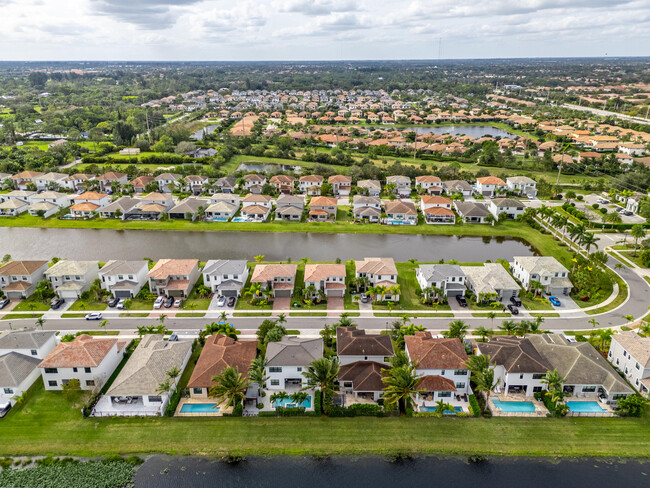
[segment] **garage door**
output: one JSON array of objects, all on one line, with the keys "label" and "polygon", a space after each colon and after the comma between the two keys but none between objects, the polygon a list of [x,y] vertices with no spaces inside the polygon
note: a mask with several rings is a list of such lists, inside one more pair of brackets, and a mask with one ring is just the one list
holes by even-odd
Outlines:
[{"label": "garage door", "polygon": [[183,297],[184,295],[184,294],[183,290],[169,290],[168,292],[168,296],[175,297]]},{"label": "garage door", "polygon": [[454,298],[459,295],[463,295],[463,291],[461,290],[448,290],[447,293],[447,297],[450,298]]},{"label": "garage door", "polygon": [[223,290],[219,290],[219,294],[226,297],[236,297],[239,295],[238,294],[237,290],[229,289],[225,289]]},{"label": "garage door", "polygon": [[115,297],[121,299],[128,299],[132,297],[131,294],[132,293],[128,290],[117,290],[119,291],[115,291]]},{"label": "garage door", "polygon": [[328,292],[328,296],[335,297],[343,297],[345,292],[345,290],[331,290]]},{"label": "garage door", "polygon": [[291,297],[292,291],[293,290],[275,290],[275,296],[278,297]]}]

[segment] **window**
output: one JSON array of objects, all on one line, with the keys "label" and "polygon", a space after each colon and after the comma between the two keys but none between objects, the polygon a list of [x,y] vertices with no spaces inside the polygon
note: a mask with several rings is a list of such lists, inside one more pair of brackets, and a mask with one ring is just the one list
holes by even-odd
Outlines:
[{"label": "window", "polygon": [[7,394],[13,394],[14,392],[15,391],[11,388],[4,388],[4,393]]},{"label": "window", "polygon": [[271,379],[271,386],[279,386],[279,380],[277,379]]},{"label": "window", "polygon": [[76,372],[74,373],[78,372],[78,369],[76,367],[73,367],[73,372]]},{"label": "window", "polygon": [[640,368],[640,364],[637,362],[635,366],[635,367],[638,371]]},{"label": "window", "polygon": [[546,374],[536,373],[532,375],[532,377],[533,379],[538,380],[542,379],[546,376],[544,375]]},{"label": "window", "polygon": [[524,373],[520,374],[520,379],[522,379],[523,381],[524,377],[524,374],[522,374]]},{"label": "window", "polygon": [[622,398],[626,398],[627,396],[627,394],[614,394],[612,398],[613,400],[617,400]]},{"label": "window", "polygon": [[149,396],[148,398],[149,402],[154,403],[161,403],[162,401],[162,397],[160,396]]},{"label": "window", "polygon": [[56,387],[57,385],[57,381],[48,381],[48,386],[52,387]]},{"label": "window", "polygon": [[34,356],[38,355],[37,354],[37,350],[32,349],[31,351],[31,355]]},{"label": "window", "polygon": [[91,373],[91,368],[89,367],[85,367],[84,370],[85,373]]},{"label": "window", "polygon": [[193,393],[197,395],[199,395],[203,393],[203,388],[195,388],[197,387],[193,388]]},{"label": "window", "polygon": [[86,380],[86,386],[93,387],[95,386],[95,381],[93,380]]},{"label": "window", "polygon": [[300,372],[302,372],[302,367],[297,367],[297,371]]},{"label": "window", "polygon": [[468,370],[455,370],[454,373],[454,375],[465,375],[465,377],[468,373]]},{"label": "window", "polygon": [[58,372],[57,368],[45,368],[45,373],[48,374],[56,374]]},{"label": "window", "polygon": [[269,367],[269,373],[281,373],[282,371],[282,367]]},{"label": "window", "polygon": [[457,389],[464,389],[465,387],[465,383],[463,382],[457,382],[455,385]]},{"label": "window", "polygon": [[350,381],[344,381],[343,383],[343,387],[346,388],[351,388],[353,387],[353,383]]},{"label": "window", "polygon": [[447,398],[451,397],[451,393],[450,391],[447,391],[443,392],[438,392],[438,397],[441,398]]},{"label": "window", "polygon": [[542,391],[542,387],[540,386],[537,386],[533,387],[533,393],[537,392],[541,392]]},{"label": "window", "polygon": [[583,386],[582,388],[582,392],[595,392],[596,390],[596,386]]}]

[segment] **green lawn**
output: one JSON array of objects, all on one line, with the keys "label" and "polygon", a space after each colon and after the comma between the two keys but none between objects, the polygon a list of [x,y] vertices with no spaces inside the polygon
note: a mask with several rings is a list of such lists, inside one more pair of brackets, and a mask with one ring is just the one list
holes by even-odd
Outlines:
[{"label": "green lawn", "polygon": [[140,300],[136,298],[137,299],[131,299],[130,304],[128,307],[129,310],[153,310],[153,306],[154,300]]},{"label": "green lawn", "polygon": [[595,418],[498,418],[486,419],[464,418],[384,418],[366,417],[329,419],[325,418],[116,418],[82,419],[78,401],[68,402],[60,392],[44,392],[41,379],[29,393],[26,405],[12,410],[0,425],[0,456],[68,455],[93,457],[118,453],[122,455],[156,453],[183,455],[200,455],[239,454],[247,455],[380,454],[396,453],[451,454],[489,454],[512,455],[647,457],[650,423],[647,419]]},{"label": "green lawn", "polygon": [[521,301],[524,308],[529,311],[532,310],[552,310],[553,307],[548,300],[539,298],[533,299],[526,297],[522,292],[519,297]]},{"label": "green lawn", "polygon": [[69,311],[104,310],[109,306],[104,302],[100,302],[93,300],[85,300],[79,299],[73,303],[68,309]]},{"label": "green lawn", "polygon": [[40,311],[46,311],[50,309],[49,301],[45,302],[38,301],[33,296],[23,300],[14,307],[13,311],[17,312]]},{"label": "green lawn", "polygon": [[41,313],[36,313],[25,315],[27,314],[17,314],[9,313],[0,318],[0,320],[21,319],[33,318],[36,319],[43,316],[45,314]]}]

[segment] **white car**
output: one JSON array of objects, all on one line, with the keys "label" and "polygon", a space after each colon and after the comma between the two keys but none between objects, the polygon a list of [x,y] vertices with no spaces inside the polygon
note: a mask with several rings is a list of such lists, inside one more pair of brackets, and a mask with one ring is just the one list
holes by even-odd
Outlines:
[{"label": "white car", "polygon": [[116,307],[118,309],[125,309],[125,299],[120,299]]},{"label": "white car", "polygon": [[98,312],[94,312],[96,313],[92,313],[85,315],[85,319],[88,320],[101,320],[102,318],[102,313]]},{"label": "white car", "polygon": [[180,308],[180,307],[182,303],[182,299],[180,298],[179,298],[175,300],[173,306],[175,308]]},{"label": "white car", "polygon": [[163,304],[165,299],[164,296],[159,296],[155,301],[153,305],[154,310],[155,309],[159,309],[162,308]]},{"label": "white car", "polygon": [[227,300],[225,296],[220,296],[217,302],[217,306],[222,307],[226,305],[226,302]]}]

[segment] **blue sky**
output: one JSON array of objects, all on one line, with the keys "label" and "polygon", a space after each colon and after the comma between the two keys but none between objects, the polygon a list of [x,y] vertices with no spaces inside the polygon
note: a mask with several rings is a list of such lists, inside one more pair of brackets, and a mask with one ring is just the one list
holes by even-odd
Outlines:
[{"label": "blue sky", "polygon": [[200,60],[219,61],[242,60],[429,59],[437,59],[442,38],[442,58],[540,57],[577,56],[650,56],[650,0],[415,0],[233,0],[0,0],[3,28],[0,37],[0,60]]}]

